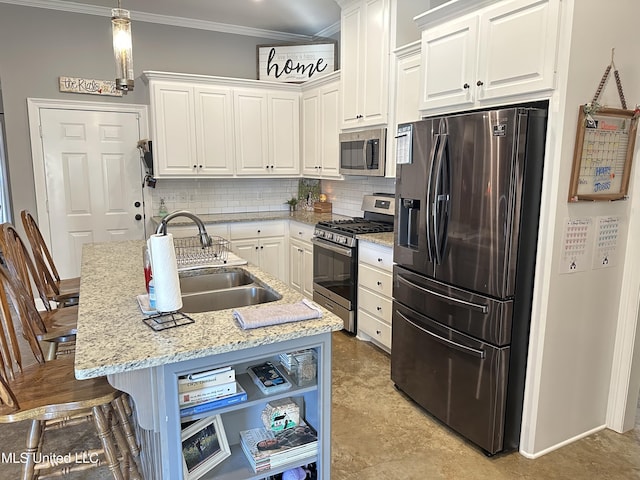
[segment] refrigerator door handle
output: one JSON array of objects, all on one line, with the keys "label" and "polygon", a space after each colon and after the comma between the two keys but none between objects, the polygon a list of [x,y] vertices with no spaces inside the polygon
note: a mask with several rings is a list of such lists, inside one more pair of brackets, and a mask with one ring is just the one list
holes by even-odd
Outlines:
[{"label": "refrigerator door handle", "polygon": [[398,273],[397,279],[407,284],[411,287],[415,288],[429,294],[443,299],[449,302],[453,303],[457,303],[462,305],[470,309],[476,310],[484,314],[488,314],[488,307],[485,305],[478,304],[460,299],[454,298],[441,293],[430,290],[405,278]]},{"label": "refrigerator door handle", "polygon": [[[448,146],[448,134],[440,134],[441,140],[437,157],[437,161],[435,183],[435,194],[432,206],[432,211],[434,231],[434,247],[436,263],[441,265],[445,253],[448,225],[448,208],[450,200],[450,185]],[[442,181],[446,186],[444,189]],[[444,180],[440,180],[444,177]]]},{"label": "refrigerator door handle", "polygon": [[440,143],[440,134],[435,134],[435,140],[431,154],[429,172],[427,183],[426,201],[425,204],[427,206],[426,211],[426,228],[427,250],[430,262],[433,263],[435,260],[435,253],[432,245],[436,240],[431,238],[434,233],[435,235],[435,226],[431,229],[431,222],[429,205],[431,200],[431,192],[434,187],[433,182],[433,173],[436,159]]},{"label": "refrigerator door handle", "polygon": [[483,360],[486,356],[486,352],[483,350],[476,349],[445,338],[418,325],[400,312],[396,311],[397,314],[404,320],[422,332],[430,336],[435,340],[448,346],[455,349],[474,356]]}]

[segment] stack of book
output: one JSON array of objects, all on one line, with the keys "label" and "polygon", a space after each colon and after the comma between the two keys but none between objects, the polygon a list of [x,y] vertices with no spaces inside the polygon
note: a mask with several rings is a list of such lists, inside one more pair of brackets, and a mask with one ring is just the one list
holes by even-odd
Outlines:
[{"label": "stack of book", "polygon": [[247,394],[235,380],[235,370],[230,366],[191,374],[179,377],[178,384],[180,415],[184,417],[242,402],[247,399]]},{"label": "stack of book", "polygon": [[263,428],[255,428],[240,432],[241,446],[253,469],[257,473],[290,464],[294,465],[316,455],[318,451],[318,444],[317,433],[312,427],[301,420],[300,425],[276,432]]}]

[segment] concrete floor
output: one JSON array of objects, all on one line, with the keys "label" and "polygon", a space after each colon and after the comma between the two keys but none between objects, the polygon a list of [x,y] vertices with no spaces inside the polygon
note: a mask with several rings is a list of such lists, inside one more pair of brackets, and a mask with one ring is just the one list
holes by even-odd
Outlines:
[{"label": "concrete floor", "polygon": [[602,431],[534,460],[527,459],[516,452],[490,458],[458,436],[441,425],[395,389],[390,379],[390,356],[370,344],[358,341],[343,332],[335,332],[333,345],[332,480],[380,479],[443,480],[543,480],[575,480],[580,479],[619,480],[640,479],[640,413],[635,429],[622,435],[609,430]]},{"label": "concrete floor", "polygon": [[[343,332],[335,332],[333,347],[332,457],[331,480],[459,480],[575,480],[580,479],[619,480],[640,479],[640,415],[635,429],[623,435],[607,430],[598,433],[534,460],[529,460],[516,453],[488,458],[480,451],[435,421],[395,389],[390,379],[390,357],[382,351]],[[65,436],[57,434],[46,442],[43,451],[69,452],[79,445],[91,445],[95,440],[91,432],[84,426],[71,428]],[[0,453],[15,452],[19,455],[26,439],[28,424],[0,425]],[[69,475],[68,480],[100,480],[112,478],[105,468]],[[19,478],[20,465],[5,462],[0,456],[0,480]]]}]

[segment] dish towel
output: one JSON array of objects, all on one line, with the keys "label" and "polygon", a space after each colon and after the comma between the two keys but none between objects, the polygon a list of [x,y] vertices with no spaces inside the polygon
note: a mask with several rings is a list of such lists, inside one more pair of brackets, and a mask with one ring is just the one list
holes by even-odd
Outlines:
[{"label": "dish towel", "polygon": [[267,305],[251,308],[234,309],[232,313],[234,317],[240,325],[242,329],[249,329],[272,325],[318,318],[322,318],[322,312],[320,308],[312,302],[304,298],[301,302],[290,304]]}]

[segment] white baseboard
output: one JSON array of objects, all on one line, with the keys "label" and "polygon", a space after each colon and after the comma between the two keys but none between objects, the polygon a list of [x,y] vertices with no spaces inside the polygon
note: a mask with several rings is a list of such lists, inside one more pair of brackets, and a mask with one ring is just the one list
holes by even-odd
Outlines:
[{"label": "white baseboard", "polygon": [[523,456],[529,459],[535,459],[540,457],[560,448],[605,429],[606,425],[602,425],[578,435],[559,443],[540,451],[541,452],[531,453],[520,450],[519,453]]}]

